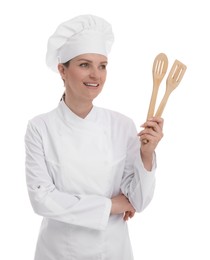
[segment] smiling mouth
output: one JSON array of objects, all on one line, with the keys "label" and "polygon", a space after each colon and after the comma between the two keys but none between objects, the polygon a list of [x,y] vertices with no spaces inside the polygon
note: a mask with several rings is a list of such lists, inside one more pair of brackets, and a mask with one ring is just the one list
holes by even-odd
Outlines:
[{"label": "smiling mouth", "polygon": [[87,82],[83,84],[86,86],[92,88],[96,88],[100,85],[97,83],[89,83]]}]

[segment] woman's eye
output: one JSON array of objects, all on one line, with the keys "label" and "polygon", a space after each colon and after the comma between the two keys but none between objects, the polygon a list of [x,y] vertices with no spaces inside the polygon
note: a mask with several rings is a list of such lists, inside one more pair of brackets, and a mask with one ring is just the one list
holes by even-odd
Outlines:
[{"label": "woman's eye", "polygon": [[100,69],[104,70],[105,68],[106,70],[106,66],[107,65],[104,64],[100,65]]},{"label": "woman's eye", "polygon": [[89,64],[87,63],[82,63],[81,62],[80,67],[88,67]]}]

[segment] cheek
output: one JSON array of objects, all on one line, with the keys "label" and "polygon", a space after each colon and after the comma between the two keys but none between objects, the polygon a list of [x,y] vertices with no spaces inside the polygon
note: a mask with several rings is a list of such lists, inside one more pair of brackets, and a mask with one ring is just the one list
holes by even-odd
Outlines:
[{"label": "cheek", "polygon": [[106,80],[107,72],[106,71],[102,73],[101,78],[103,81],[104,83]]},{"label": "cheek", "polygon": [[68,73],[67,78],[68,82],[76,82],[81,81],[81,74],[74,71],[70,72],[72,73]]}]

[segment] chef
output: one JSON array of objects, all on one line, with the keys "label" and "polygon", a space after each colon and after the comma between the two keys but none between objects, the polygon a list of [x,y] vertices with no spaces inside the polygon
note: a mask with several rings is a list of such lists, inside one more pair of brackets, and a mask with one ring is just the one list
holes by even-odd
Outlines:
[{"label": "chef", "polygon": [[[162,137],[163,118],[151,118],[142,125],[142,131],[138,134],[133,121],[120,113],[92,105],[93,101],[101,92],[106,80],[108,57],[114,38],[111,26],[105,19],[91,15],[81,15],[60,24],[48,41],[46,60],[47,65],[59,74],[64,83],[65,89],[64,95],[56,108],[50,112],[39,115],[29,120],[25,136],[26,158],[26,178],[28,191],[31,203],[35,213],[43,216],[35,254],[35,260],[132,260],[133,256],[128,231],[127,220],[134,216],[135,212],[141,212],[150,202],[154,194],[156,162],[155,149]],[[142,142],[145,138],[149,142]]]}]

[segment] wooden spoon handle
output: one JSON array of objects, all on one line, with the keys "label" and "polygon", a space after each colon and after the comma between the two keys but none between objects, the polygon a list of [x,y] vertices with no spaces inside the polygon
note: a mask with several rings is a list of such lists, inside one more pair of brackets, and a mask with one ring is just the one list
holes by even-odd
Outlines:
[{"label": "wooden spoon handle", "polygon": [[154,85],[153,88],[152,94],[151,97],[148,111],[147,118],[148,119],[152,117],[153,117],[155,109],[156,102],[158,91],[158,87]]},{"label": "wooden spoon handle", "polygon": [[[147,116],[147,120],[153,117],[154,115],[155,108],[158,91],[158,87],[160,87],[154,84],[153,87],[152,95],[151,98],[150,102]],[[148,140],[144,139],[143,142],[144,144],[148,143]]]},{"label": "wooden spoon handle", "polygon": [[163,112],[169,97],[171,93],[171,91],[166,91],[161,101],[157,110],[155,114],[155,117],[161,117],[161,116]]},{"label": "wooden spoon handle", "polygon": [[[155,117],[161,117],[162,114],[167,102],[170,95],[171,91],[166,91],[160,103],[156,113],[155,112]],[[142,144],[147,144],[148,142],[147,138],[146,140],[145,138],[142,142],[144,143]]]}]

